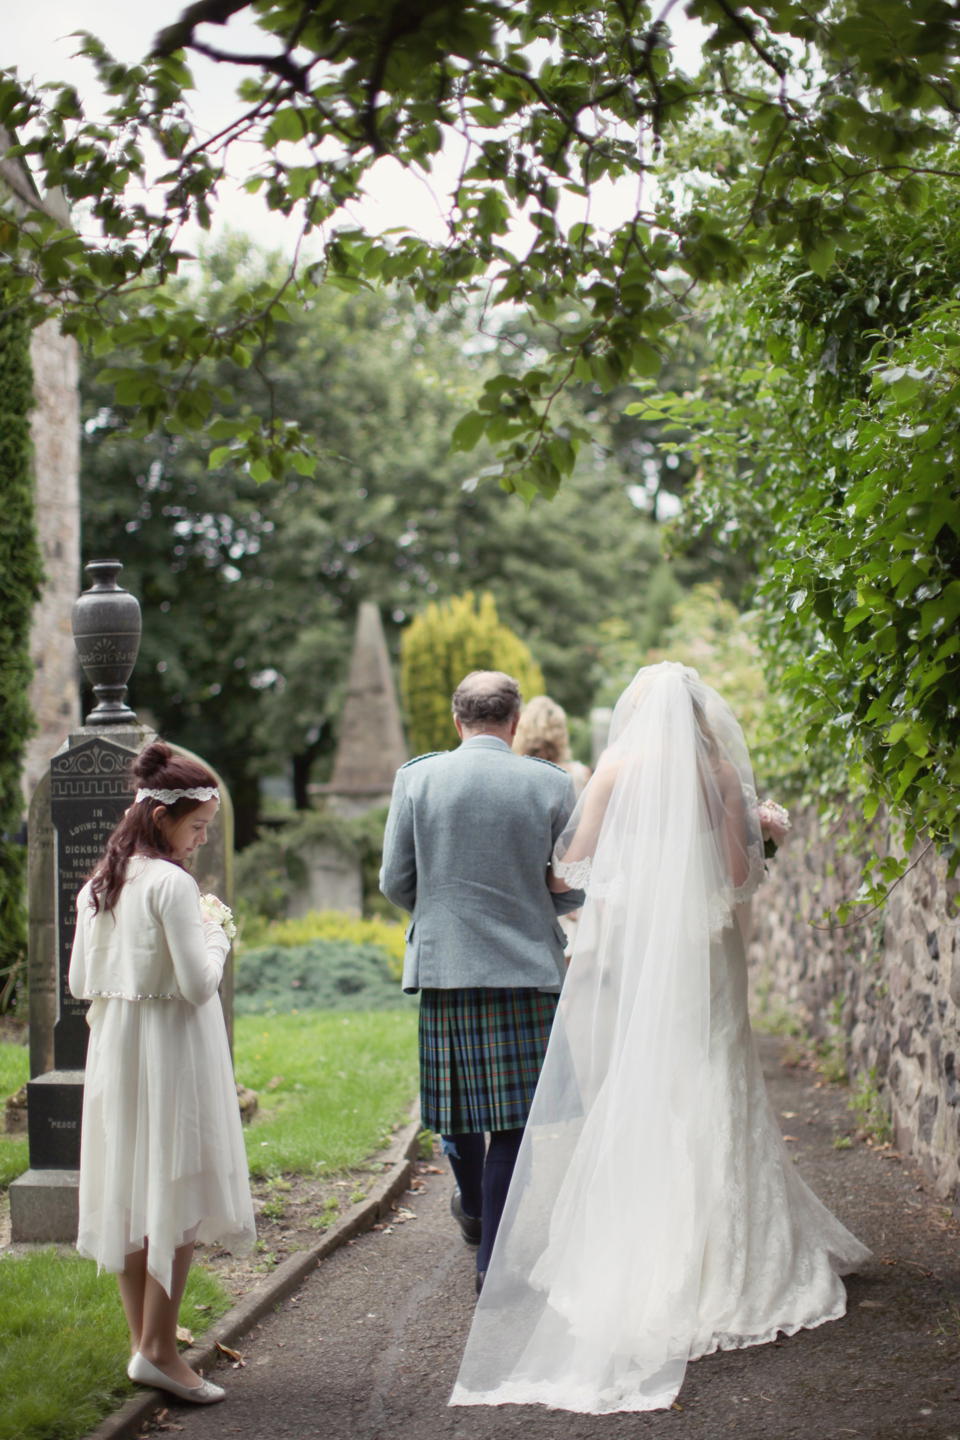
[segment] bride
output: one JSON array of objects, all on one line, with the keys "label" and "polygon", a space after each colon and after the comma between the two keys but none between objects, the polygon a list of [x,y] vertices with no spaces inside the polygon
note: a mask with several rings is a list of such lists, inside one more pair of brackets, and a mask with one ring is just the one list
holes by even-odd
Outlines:
[{"label": "bride", "polygon": [[847,1299],[840,1276],[860,1266],[871,1253],[832,1216],[797,1175],[768,1102],[748,1017],[745,939],[750,896],[763,876],[763,851],[749,759],[741,731],[729,708],[691,669],[668,662],[641,670],[616,704],[608,747],[553,855],[551,888],[585,888],[587,896],[551,1039],[451,1404],[538,1403],[588,1414],[668,1408],[680,1390],[686,1363],[714,1351],[758,1344],[843,1316]]}]

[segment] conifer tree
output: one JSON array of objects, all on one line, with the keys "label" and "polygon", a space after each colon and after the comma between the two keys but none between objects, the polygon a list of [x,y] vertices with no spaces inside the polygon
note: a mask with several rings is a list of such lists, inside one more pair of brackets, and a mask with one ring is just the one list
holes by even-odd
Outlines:
[{"label": "conifer tree", "polygon": [[517,680],[525,701],[544,693],[543,677],[526,644],[499,619],[493,595],[485,591],[477,605],[474,594],[470,591],[443,604],[430,603],[403,633],[401,679],[411,747],[415,754],[454,748],[459,743],[450,708],[451,697],[458,684],[470,671],[488,669],[505,671]]}]

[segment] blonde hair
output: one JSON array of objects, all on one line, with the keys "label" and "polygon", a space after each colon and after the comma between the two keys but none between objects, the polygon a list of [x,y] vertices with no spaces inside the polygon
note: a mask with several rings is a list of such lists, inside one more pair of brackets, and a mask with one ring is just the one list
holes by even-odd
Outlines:
[{"label": "blonde hair", "polygon": [[562,707],[547,696],[534,697],[522,710],[513,746],[514,751],[521,755],[537,755],[559,765],[572,760],[566,715]]}]

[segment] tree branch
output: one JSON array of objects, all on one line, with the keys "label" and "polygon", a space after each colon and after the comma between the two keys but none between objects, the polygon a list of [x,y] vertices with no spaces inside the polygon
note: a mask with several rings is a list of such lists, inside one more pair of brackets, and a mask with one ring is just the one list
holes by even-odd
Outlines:
[{"label": "tree branch", "polygon": [[233,15],[248,7],[250,0],[196,0],[183,11],[180,20],[158,32],[151,54],[151,58],[166,58],[178,50],[185,49],[194,44],[194,30],[201,24],[225,25]]}]

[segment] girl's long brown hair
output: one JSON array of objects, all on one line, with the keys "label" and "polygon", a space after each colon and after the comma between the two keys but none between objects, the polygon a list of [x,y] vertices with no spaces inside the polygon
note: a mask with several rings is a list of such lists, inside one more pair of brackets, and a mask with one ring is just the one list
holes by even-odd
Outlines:
[{"label": "girl's long brown hair", "polygon": [[[104,854],[91,875],[91,904],[95,914],[101,909],[112,912],[124,884],[129,860],[136,852],[175,863],[168,840],[153,818],[159,801],[149,798],[130,805],[107,842]],[[216,778],[196,760],[176,754],[164,741],[155,741],[134,757],[130,769],[136,787],[169,790],[216,786]],[[165,807],[167,816],[175,823],[204,803],[196,799],[182,798]]]}]

